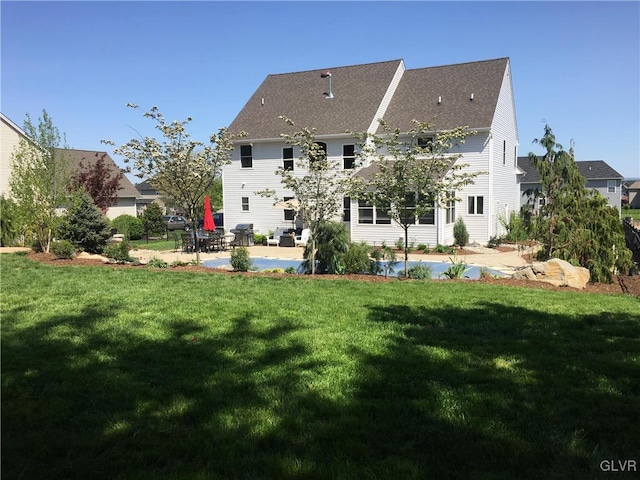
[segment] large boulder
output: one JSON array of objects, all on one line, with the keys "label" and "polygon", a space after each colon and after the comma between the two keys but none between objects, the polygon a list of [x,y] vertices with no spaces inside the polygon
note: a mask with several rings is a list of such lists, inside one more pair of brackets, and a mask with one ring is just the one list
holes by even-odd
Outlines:
[{"label": "large boulder", "polygon": [[563,260],[557,259],[552,259],[545,262],[535,262],[530,266],[518,271],[514,274],[514,278],[546,282],[558,286],[567,286],[579,289],[584,289],[590,278],[590,273],[588,269],[581,267],[576,267]]}]

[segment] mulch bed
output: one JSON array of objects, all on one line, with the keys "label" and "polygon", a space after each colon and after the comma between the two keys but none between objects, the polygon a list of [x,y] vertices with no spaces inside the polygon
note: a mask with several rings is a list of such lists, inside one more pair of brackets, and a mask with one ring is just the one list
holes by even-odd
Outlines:
[{"label": "mulch bed", "polygon": [[[568,287],[557,287],[547,283],[524,280],[518,280],[510,278],[486,278],[475,280],[448,280],[446,281],[464,282],[471,281],[491,284],[543,289],[547,290],[570,291],[588,293],[595,293],[616,294],[627,293],[640,298],[640,276],[618,276],[613,284],[599,283],[589,283],[584,290],[579,290]],[[30,252],[27,257],[43,263],[55,265],[103,266],[107,268],[146,268],[146,266],[130,264],[110,264],[94,259],[77,258],[71,259],[58,259],[52,254]],[[281,277],[288,274],[252,272],[232,272],[227,270],[191,265],[176,267],[168,267],[169,271],[185,271],[212,274],[238,275],[249,276],[262,276]],[[312,279],[343,280],[347,279],[374,282],[402,281],[395,278],[386,278],[382,276],[364,275],[318,275]],[[312,276],[303,276],[302,279],[310,280]]]}]

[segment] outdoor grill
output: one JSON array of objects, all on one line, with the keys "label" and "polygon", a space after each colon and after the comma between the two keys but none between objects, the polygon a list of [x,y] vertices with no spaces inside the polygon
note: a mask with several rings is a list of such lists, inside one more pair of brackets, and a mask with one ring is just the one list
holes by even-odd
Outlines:
[{"label": "outdoor grill", "polygon": [[247,223],[241,223],[237,224],[235,228],[229,231],[234,234],[234,238],[232,242],[233,246],[254,246],[254,239],[253,224]]}]

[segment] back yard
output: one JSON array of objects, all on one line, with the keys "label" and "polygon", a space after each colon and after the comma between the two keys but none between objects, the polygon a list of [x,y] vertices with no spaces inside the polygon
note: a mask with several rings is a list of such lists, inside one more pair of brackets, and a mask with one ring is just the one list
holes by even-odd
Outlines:
[{"label": "back yard", "polygon": [[637,297],[531,289],[474,282],[372,282],[281,277],[239,276],[176,271],[40,264],[16,254],[2,254],[2,478],[49,479],[347,479],[526,479],[611,478],[599,465],[604,460],[640,460],[639,414],[640,410],[640,302]]}]

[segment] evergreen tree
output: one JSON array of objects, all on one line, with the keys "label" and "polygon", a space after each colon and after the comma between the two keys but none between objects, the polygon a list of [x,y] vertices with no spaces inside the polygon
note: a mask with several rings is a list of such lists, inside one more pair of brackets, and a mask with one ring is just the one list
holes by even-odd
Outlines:
[{"label": "evergreen tree", "polygon": [[528,217],[535,236],[544,246],[539,255],[540,259],[559,258],[589,269],[592,282],[612,282],[615,270],[625,273],[631,268],[631,253],[626,246],[623,230],[618,210],[607,205],[606,199],[595,190],[588,190],[585,186],[586,180],[579,172],[574,159],[573,147],[567,153],[557,141],[550,127],[545,124],[545,135],[539,140],[533,140],[546,148],[546,155],[539,157],[530,152],[529,158],[540,174],[540,188],[532,192],[531,202],[537,202],[540,197],[544,198],[544,204],[537,217]]},{"label": "evergreen tree", "polygon": [[165,232],[166,228],[161,209],[159,205],[155,203],[150,203],[146,208],[142,216],[142,220],[144,231],[149,235],[161,235]]},{"label": "evergreen tree", "polygon": [[59,237],[70,241],[78,248],[89,253],[102,253],[106,245],[106,241],[110,237],[109,222],[103,215],[99,208],[94,204],[90,196],[85,191],[80,191],[74,195],[72,205],[63,219],[59,229]]}]

